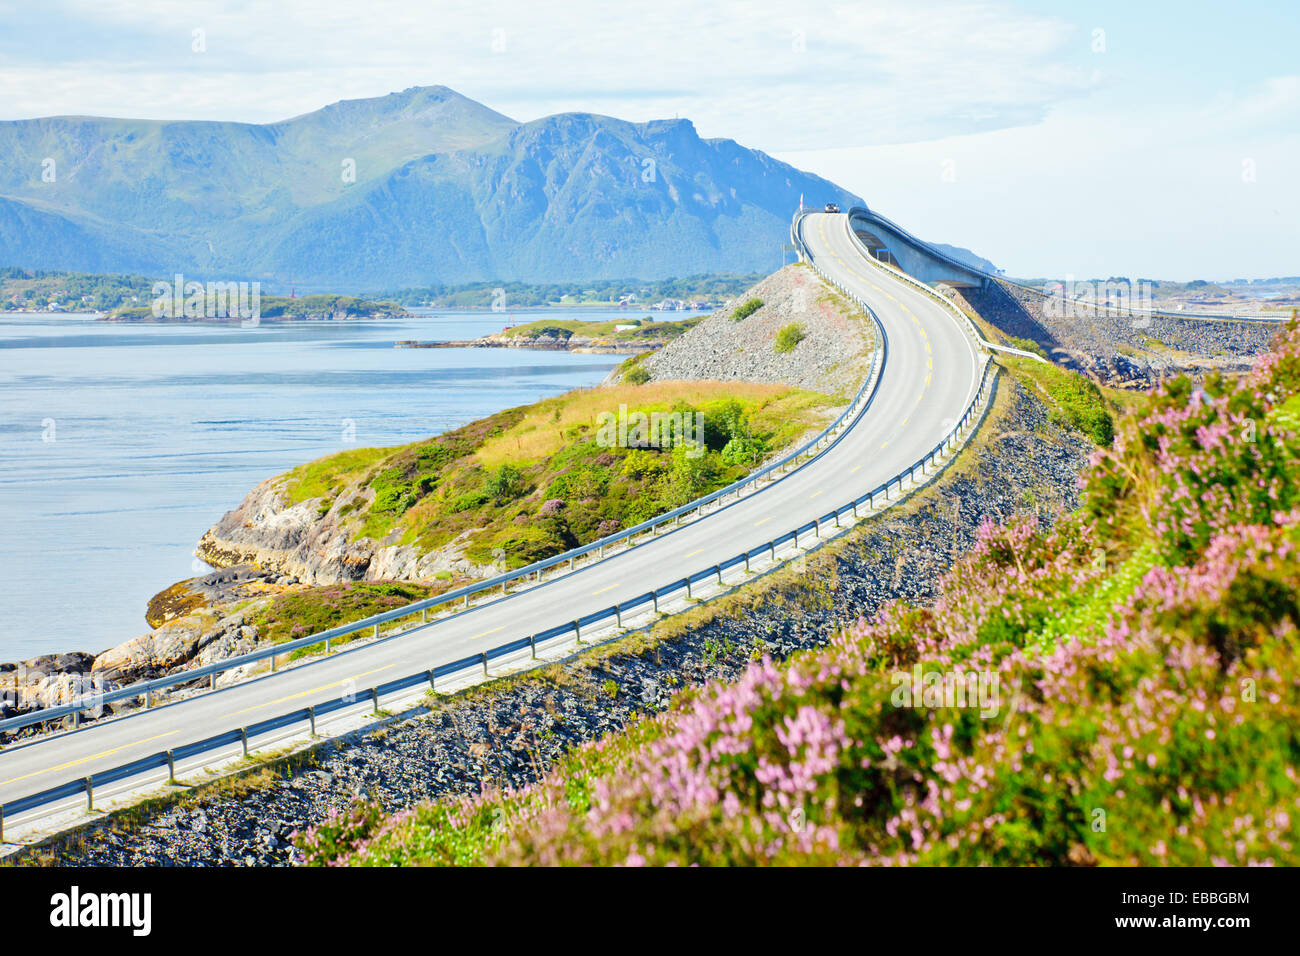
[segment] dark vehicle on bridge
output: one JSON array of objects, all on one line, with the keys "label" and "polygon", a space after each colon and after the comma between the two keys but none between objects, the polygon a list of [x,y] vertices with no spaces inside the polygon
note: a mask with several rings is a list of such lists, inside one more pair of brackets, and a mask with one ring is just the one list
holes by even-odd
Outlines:
[{"label": "dark vehicle on bridge", "polygon": [[826,203],[825,206],[825,213],[840,213],[840,207],[833,203]]}]

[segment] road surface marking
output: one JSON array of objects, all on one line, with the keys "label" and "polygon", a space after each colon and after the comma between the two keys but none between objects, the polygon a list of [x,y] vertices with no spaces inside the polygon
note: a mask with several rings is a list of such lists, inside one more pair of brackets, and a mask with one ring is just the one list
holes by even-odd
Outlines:
[{"label": "road surface marking", "polygon": [[224,715],[222,719],[235,716],[299,698],[327,689],[358,680],[363,677],[389,669],[396,665],[389,664],[382,667],[363,672],[359,674],[300,692],[275,700],[241,709]]},{"label": "road surface marking", "polygon": [[772,516],[768,516],[761,519],[755,523],[755,527],[760,526],[766,522],[771,520]]},{"label": "road surface marking", "polygon": [[592,593],[593,596],[601,594],[607,592],[616,588],[618,585],[617,583],[606,587],[593,592]]},{"label": "road surface marking", "polygon": [[823,493],[825,489],[820,489],[809,496],[810,499],[814,499]]},{"label": "road surface marking", "polygon": [[114,754],[124,749],[146,743],[179,733],[178,729],[151,737],[125,744],[100,753],[84,757],[55,766],[46,768],[0,782],[0,786],[4,786],[47,773],[64,769]]},{"label": "road surface marking", "polygon": [[689,558],[699,554],[704,550],[704,548],[700,548],[685,555],[686,558]]},{"label": "road surface marking", "polygon": [[860,463],[859,465],[855,466],[850,470],[850,474],[855,473],[863,467]]}]

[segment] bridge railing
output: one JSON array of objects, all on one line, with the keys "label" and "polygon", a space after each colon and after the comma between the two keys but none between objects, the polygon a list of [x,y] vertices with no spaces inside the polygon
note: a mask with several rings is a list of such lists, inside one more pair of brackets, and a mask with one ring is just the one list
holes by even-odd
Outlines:
[{"label": "bridge railing", "polygon": [[[800,539],[810,533],[821,543],[824,530],[845,528],[842,522],[861,517],[902,498],[905,490],[923,483],[918,480],[936,472],[963,446],[987,409],[996,384],[999,367],[986,359],[977,391],[952,429],[926,454],[872,490],[812,520],[726,560],[699,569],[675,581],[599,611],[461,659],[422,670],[355,692],[343,695],[178,747],[164,750],[0,804],[0,842],[6,818],[85,794],[88,808],[93,808],[96,789],[166,767],[169,779],[175,779],[178,761],[239,747],[247,757],[251,740],[279,730],[305,725],[314,735],[318,718],[368,701],[377,714],[383,697],[423,685],[436,691],[437,682],[479,670],[487,677],[491,662],[526,653],[535,661],[539,647],[570,640],[581,646],[584,627],[611,622],[621,629],[624,615],[647,607],[657,613],[661,602],[682,593],[691,600],[693,586],[706,582],[724,585],[723,573],[743,565],[748,574],[754,559],[767,557],[773,567],[777,566],[777,550],[789,545],[802,554]],[[816,272],[867,313],[879,331],[880,345],[871,375],[863,387],[867,393],[854,421],[867,411],[875,397],[888,356],[888,340],[882,324],[869,305],[829,277],[809,258]],[[842,433],[833,439],[833,445],[843,438]],[[805,254],[800,237],[795,240]]]}]

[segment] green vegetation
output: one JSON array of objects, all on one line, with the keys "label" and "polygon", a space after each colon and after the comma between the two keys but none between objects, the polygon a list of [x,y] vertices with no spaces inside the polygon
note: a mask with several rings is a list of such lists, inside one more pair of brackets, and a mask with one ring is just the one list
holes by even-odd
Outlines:
[{"label": "green vegetation", "polygon": [[1047,352],[1041,345],[1032,339],[1026,338],[1013,337],[1008,336],[1008,344],[1013,347],[1036,354],[1045,359],[1049,359]]},{"label": "green vegetation", "polygon": [[739,681],[681,694],[672,708],[565,756],[533,787],[428,803],[396,815],[374,814],[369,803],[302,836],[298,844],[308,864],[860,865],[865,864],[1076,866],[1294,865],[1300,861],[1300,731],[1300,559],[1300,432],[1286,424],[1300,390],[1300,329],[1293,323],[1278,352],[1239,382],[1210,374],[1197,394],[1188,378],[1175,379],[1141,414],[1123,418],[1114,446],[1100,450],[1085,474],[1083,506],[1048,529],[1029,519],[982,527],[976,546],[940,583],[940,600],[920,608],[898,601],[786,664],[756,663]]},{"label": "green vegetation", "polygon": [[248,622],[257,629],[260,640],[280,643],[304,637],[422,600],[445,589],[404,582],[351,582],[339,585],[292,590],[277,595]]},{"label": "green vegetation", "polygon": [[[354,296],[330,294],[317,294],[293,298],[280,296],[261,296],[259,302],[260,318],[264,321],[301,320],[320,317],[353,319],[404,314],[404,308],[390,301],[376,301]],[[147,298],[141,297],[142,304],[121,307],[111,313],[110,318],[121,321],[149,321],[155,318],[152,305],[153,297],[151,292]],[[237,321],[240,317],[232,314],[229,321]],[[234,305],[228,306],[232,312]]]},{"label": "green vegetation", "polygon": [[641,365],[634,365],[625,372],[622,377],[622,381],[626,384],[633,385],[639,385],[644,384],[650,380],[650,373]]},{"label": "green vegetation", "polygon": [[124,306],[151,302],[154,279],[137,275],[103,275],[11,268],[0,268],[0,307],[18,309],[43,309],[54,302],[69,310],[107,311]]},{"label": "green vegetation", "polygon": [[751,298],[733,310],[732,319],[735,321],[741,321],[750,316],[763,306],[763,301],[758,298]]},{"label": "green vegetation", "polygon": [[532,308],[548,306],[591,306],[608,307],[627,295],[636,295],[638,304],[653,303],[664,299],[716,301],[734,297],[764,278],[765,273],[746,274],[701,274],[688,277],[657,280],[605,279],[544,284],[516,282],[481,282],[402,289],[384,296],[405,306],[423,306],[452,309],[487,309],[500,306],[502,293],[507,308]]},{"label": "green vegetation", "polygon": [[1082,432],[1098,445],[1109,446],[1115,434],[1115,421],[1112,413],[1123,407],[1119,398],[1108,398],[1099,386],[1078,374],[1056,366],[1004,354],[997,359],[1037,393],[1048,405],[1052,420],[1058,424]]},{"label": "green vegetation", "polygon": [[775,338],[774,351],[778,353],[789,353],[805,338],[805,333],[801,323],[793,322],[781,328]]},{"label": "green vegetation", "polygon": [[351,450],[297,467],[281,483],[290,502],[321,498],[319,509],[351,536],[437,549],[457,538],[465,556],[482,565],[500,559],[512,568],[544,558],[641,522],[730,483],[828,417],[835,401],[828,396],[781,386],[708,383],[650,383],[574,393],[494,415],[438,437],[401,448]]},{"label": "green vegetation", "polygon": [[[499,334],[507,338],[545,336],[566,341],[574,337],[596,340],[601,343],[658,346],[679,337],[699,323],[703,317],[697,316],[685,319],[656,322],[648,316],[640,319],[624,318],[598,321],[558,320],[543,319],[503,329]],[[634,328],[618,329],[620,325],[630,325]]]}]

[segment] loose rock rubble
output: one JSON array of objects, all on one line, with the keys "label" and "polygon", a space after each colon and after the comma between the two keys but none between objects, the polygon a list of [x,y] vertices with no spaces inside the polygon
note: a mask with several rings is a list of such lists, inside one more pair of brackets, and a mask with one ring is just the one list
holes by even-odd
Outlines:
[{"label": "loose rock rubble", "polygon": [[1146,387],[1158,383],[1162,378],[1183,372],[1197,375],[1213,369],[1236,372],[1248,368],[1254,356],[1266,351],[1278,327],[1275,323],[1182,318],[1166,314],[1129,314],[1089,307],[1059,298],[1052,298],[1012,283],[992,281],[986,289],[961,289],[954,296],[1008,336],[1032,340],[1044,348],[1054,361],[1110,384]]},{"label": "loose rock rubble", "polygon": [[[864,379],[876,338],[871,321],[804,265],[791,265],[771,275],[688,332],[639,363],[655,381],[686,379],[779,383],[831,394],[852,394]],[[778,353],[773,349],[777,333],[790,323],[798,323],[805,336],[790,352]],[[764,305],[741,321],[732,317],[737,307],[755,297]]]}]

